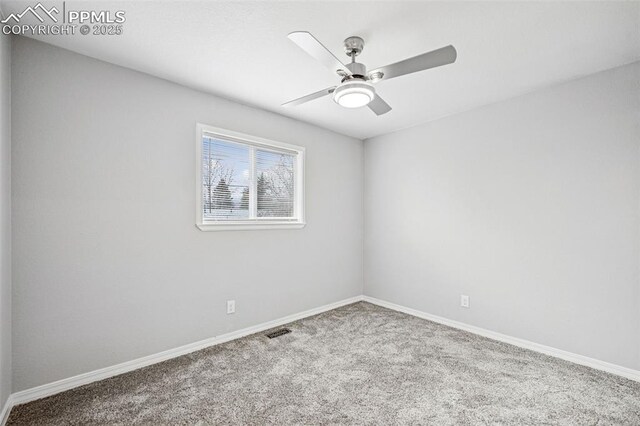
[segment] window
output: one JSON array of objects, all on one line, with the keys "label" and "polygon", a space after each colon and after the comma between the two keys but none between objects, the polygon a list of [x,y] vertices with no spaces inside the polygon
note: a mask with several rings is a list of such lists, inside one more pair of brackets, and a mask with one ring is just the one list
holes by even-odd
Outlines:
[{"label": "window", "polygon": [[197,129],[197,227],[204,231],[214,230],[288,228],[300,228],[304,226],[303,170],[304,162],[304,148],[198,124]]}]

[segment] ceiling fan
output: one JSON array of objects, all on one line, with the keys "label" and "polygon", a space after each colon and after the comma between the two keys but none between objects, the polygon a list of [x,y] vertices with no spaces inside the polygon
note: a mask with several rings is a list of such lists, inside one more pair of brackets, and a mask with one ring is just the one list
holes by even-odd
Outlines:
[{"label": "ceiling fan", "polygon": [[364,40],[356,36],[351,36],[344,40],[344,51],[351,58],[351,62],[345,65],[337,58],[308,31],[291,32],[287,37],[310,55],[342,78],[340,84],[325,89],[285,103],[281,106],[296,106],[327,95],[332,94],[335,102],[346,108],[355,108],[367,106],[377,115],[385,114],[392,109],[376,92],[373,83],[420,71],[445,65],[455,62],[457,55],[455,48],[451,45],[388,65],[368,71],[364,64],[356,62],[356,58],[362,51],[364,47]]}]

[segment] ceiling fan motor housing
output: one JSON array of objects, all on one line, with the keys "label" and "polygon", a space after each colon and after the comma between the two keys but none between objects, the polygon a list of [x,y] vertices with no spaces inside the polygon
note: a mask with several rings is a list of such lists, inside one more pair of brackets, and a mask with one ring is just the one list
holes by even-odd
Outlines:
[{"label": "ceiling fan motor housing", "polygon": [[366,74],[366,66],[363,64],[355,62],[350,63],[345,65],[351,72],[352,74],[353,75],[348,77],[364,77]]}]

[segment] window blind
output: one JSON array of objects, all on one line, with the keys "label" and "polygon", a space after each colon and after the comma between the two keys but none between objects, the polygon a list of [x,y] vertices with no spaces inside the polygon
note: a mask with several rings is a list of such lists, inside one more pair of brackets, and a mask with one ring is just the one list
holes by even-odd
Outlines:
[{"label": "window blind", "polygon": [[210,136],[205,134],[202,138],[201,160],[202,194],[201,205],[203,222],[243,221],[296,220],[296,153],[289,150],[279,150]]}]

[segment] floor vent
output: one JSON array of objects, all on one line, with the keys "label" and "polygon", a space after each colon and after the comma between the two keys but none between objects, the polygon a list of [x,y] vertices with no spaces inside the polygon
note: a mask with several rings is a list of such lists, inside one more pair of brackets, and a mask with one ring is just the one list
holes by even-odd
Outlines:
[{"label": "floor vent", "polygon": [[284,328],[271,332],[265,335],[269,338],[272,339],[286,334],[291,333],[291,330],[287,328]]}]

